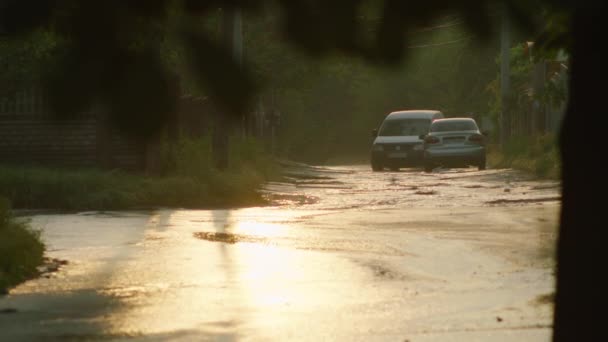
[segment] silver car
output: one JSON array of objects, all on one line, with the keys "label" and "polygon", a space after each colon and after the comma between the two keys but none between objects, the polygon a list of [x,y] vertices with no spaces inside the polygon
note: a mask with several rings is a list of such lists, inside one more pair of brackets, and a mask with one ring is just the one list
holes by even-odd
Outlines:
[{"label": "silver car", "polygon": [[477,166],[480,171],[486,169],[486,138],[480,131],[474,119],[468,118],[449,118],[435,120],[430,126],[429,133],[420,137],[424,139],[424,168],[426,172],[431,172],[436,166],[453,167],[466,167],[471,165]]}]

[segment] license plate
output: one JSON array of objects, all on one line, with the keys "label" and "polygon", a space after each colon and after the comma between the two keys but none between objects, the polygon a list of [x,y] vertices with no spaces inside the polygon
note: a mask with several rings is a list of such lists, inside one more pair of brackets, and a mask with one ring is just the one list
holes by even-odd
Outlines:
[{"label": "license plate", "polygon": [[447,144],[461,143],[465,140],[464,139],[463,137],[456,137],[454,138],[445,138],[444,137],[443,142]]},{"label": "license plate", "polygon": [[389,158],[405,158],[407,157],[407,153],[405,152],[392,152],[394,153],[389,153]]}]

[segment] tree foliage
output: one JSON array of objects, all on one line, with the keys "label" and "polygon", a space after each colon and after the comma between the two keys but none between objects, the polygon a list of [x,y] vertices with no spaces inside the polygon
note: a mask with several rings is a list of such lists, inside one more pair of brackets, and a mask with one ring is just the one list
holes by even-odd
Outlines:
[{"label": "tree foliage", "polygon": [[[247,11],[263,10],[273,2],[260,0],[203,1],[189,0],[125,0],[96,1],[56,0],[8,0],[1,3],[0,30],[6,35],[17,36],[42,28],[49,29],[66,41],[60,60],[52,70],[57,71],[48,76],[55,111],[63,115],[72,115],[95,103],[100,103],[111,108],[111,119],[132,134],[142,136],[157,130],[174,108],[176,99],[176,85],[180,83],[164,61],[162,51],[169,37],[175,37],[179,42],[189,70],[217,101],[227,114],[242,115],[251,105],[255,87],[247,68],[240,68],[232,58],[226,45],[214,38],[217,32],[209,32],[202,23],[204,19],[216,14],[218,8],[229,9],[237,6]],[[280,29],[305,53],[318,56],[334,53],[342,53],[378,63],[397,65],[409,51],[406,47],[416,40],[413,30],[428,24],[439,15],[449,12],[460,14],[465,27],[471,28],[480,37],[488,37],[494,26],[491,17],[497,13],[492,1],[474,0],[455,2],[437,0],[413,3],[395,0],[344,0],[334,1],[285,0],[275,2],[280,10]],[[509,8],[523,24],[528,22],[525,9],[531,6],[528,1],[510,1]]]},{"label": "tree foliage", "polygon": [[57,37],[48,31],[38,30],[28,34],[20,39],[16,39],[13,37],[0,37],[0,96],[5,97],[9,97],[22,88],[41,81],[40,75],[44,73],[45,69],[53,60],[53,54],[58,44]]}]

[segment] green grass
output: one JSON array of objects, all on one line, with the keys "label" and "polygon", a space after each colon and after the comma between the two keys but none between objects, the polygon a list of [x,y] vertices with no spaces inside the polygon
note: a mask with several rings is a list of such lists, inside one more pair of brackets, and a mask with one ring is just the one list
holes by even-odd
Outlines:
[{"label": "green grass", "polygon": [[527,137],[515,137],[509,140],[502,150],[495,146],[490,146],[488,153],[488,164],[494,168],[512,168],[532,173],[541,178],[556,179],[560,178],[560,163],[559,151],[555,139],[552,135],[544,135],[535,138]]},{"label": "green grass", "polygon": [[165,146],[163,157],[165,172],[163,176],[148,176],[123,172],[88,169],[75,170],[32,166],[0,166],[0,293],[13,286],[36,275],[38,266],[43,262],[44,246],[41,241],[39,232],[30,228],[27,221],[12,217],[9,202],[16,208],[27,209],[84,210],[113,210],[170,207],[196,208],[235,207],[258,205],[266,203],[257,191],[263,182],[279,175],[278,165],[254,139],[235,139],[231,140],[230,157],[230,169],[221,172],[212,167],[209,139],[185,140],[171,147]]},{"label": "green grass", "polygon": [[36,275],[37,273],[37,266],[41,265],[43,261],[44,246],[40,239],[39,232],[30,228],[27,221],[19,220],[13,217],[10,210],[9,201],[0,197],[0,294],[11,287]]},{"label": "green grass", "polygon": [[108,171],[89,169],[74,170],[38,167],[10,166],[0,166],[0,195],[9,199],[15,208],[73,210],[113,210],[170,207],[201,208],[247,206],[265,203],[257,190],[262,183],[278,174],[277,166],[256,141],[249,139],[233,139],[231,144],[230,159],[231,168],[221,172],[212,167],[209,139],[199,140],[185,140],[174,146],[164,148],[163,161],[165,172],[163,176],[148,176],[117,171]]}]

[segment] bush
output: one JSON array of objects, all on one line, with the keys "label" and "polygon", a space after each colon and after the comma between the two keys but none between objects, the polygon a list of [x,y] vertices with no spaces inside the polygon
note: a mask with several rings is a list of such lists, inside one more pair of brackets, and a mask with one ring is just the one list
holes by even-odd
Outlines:
[{"label": "bush", "polygon": [[0,195],[9,198],[15,208],[39,208],[72,210],[93,208],[102,209],[119,209],[135,202],[138,182],[136,177],[119,172],[104,172],[97,170],[89,170],[83,169],[76,171],[38,167],[0,167]]},{"label": "bush", "polygon": [[177,207],[200,208],[254,205],[265,203],[257,190],[263,182],[277,175],[277,166],[273,160],[255,140],[250,138],[232,138],[230,148],[230,168],[224,172],[213,168],[209,138],[183,140],[172,146],[165,146],[163,150],[163,164],[165,171],[163,176],[152,177],[116,171],[55,169],[40,167],[0,167],[0,196],[8,197],[16,208],[36,208],[70,210],[108,210],[135,209],[159,207]]},{"label": "bush", "polygon": [[13,217],[10,210],[9,201],[0,197],[0,292],[32,277],[37,274],[37,267],[42,264],[43,260],[44,246],[40,239],[40,232],[30,228],[27,221],[21,221]]},{"label": "bush", "polygon": [[554,136],[550,134],[546,134],[535,138],[529,137],[513,137],[507,142],[502,150],[495,146],[489,146],[488,160],[489,164],[497,168],[501,168],[510,167],[532,173],[539,177],[545,178],[556,179],[560,177],[560,167],[561,163],[558,148]]},{"label": "bush", "polygon": [[[197,139],[184,139],[170,148],[165,145],[164,162],[166,173],[174,177],[191,179],[192,190],[203,191],[207,194],[206,204],[214,206],[237,206],[261,203],[262,199],[257,190],[264,181],[278,177],[278,170],[277,165],[273,159],[256,139],[248,137],[231,137],[229,148],[229,169],[221,171],[216,169],[213,165],[211,142],[209,137],[204,137]],[[193,195],[191,203],[196,203],[197,196]]]}]

